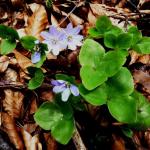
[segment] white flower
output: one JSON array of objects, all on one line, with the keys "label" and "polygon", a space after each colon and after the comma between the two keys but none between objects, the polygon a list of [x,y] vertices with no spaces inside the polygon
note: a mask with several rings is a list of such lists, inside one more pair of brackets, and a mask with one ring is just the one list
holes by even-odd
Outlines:
[{"label": "white flower", "polygon": [[43,43],[47,44],[48,46],[49,52],[53,52],[51,53],[56,56],[59,55],[59,52],[65,49],[66,49],[67,46],[65,42],[64,44],[64,39],[66,35],[62,32],[57,29],[56,27],[52,26],[49,28],[49,32],[44,31],[40,33],[42,34],[41,35],[44,39]]},{"label": "white flower", "polygon": [[79,35],[79,33],[81,30],[81,26],[78,25],[77,27],[73,28],[72,24],[70,22],[64,30],[66,35],[66,43],[68,47],[68,49],[72,50],[76,50],[77,46],[81,46],[82,44],[83,36],[81,35]]}]

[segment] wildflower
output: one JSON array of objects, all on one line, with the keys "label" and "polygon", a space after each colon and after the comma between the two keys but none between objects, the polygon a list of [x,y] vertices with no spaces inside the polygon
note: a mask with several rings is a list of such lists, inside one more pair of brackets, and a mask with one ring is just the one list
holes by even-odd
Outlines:
[{"label": "wildflower", "polygon": [[47,44],[48,46],[49,52],[53,52],[51,53],[56,56],[59,55],[59,52],[64,49],[66,49],[67,45],[65,44],[63,40],[64,40],[64,38],[65,34],[58,30],[56,27],[52,26],[49,28],[49,32],[44,31],[40,33],[42,34],[41,35],[44,39],[43,43]]},{"label": "wildflower", "polygon": [[81,32],[81,27],[79,25],[76,27],[74,29],[71,23],[69,23],[66,28],[65,30],[64,28],[65,33],[67,37],[66,38],[66,43],[68,47],[68,49],[72,50],[76,50],[77,46],[81,46],[82,44],[81,40],[82,41],[83,40],[83,36],[81,35],[79,35],[80,30]]},{"label": "wildflower", "polygon": [[52,80],[51,83],[54,87],[53,88],[53,92],[56,93],[61,93],[61,95],[62,101],[66,102],[71,94],[71,92],[74,96],[78,96],[79,95],[79,91],[77,87],[77,86],[74,85],[67,82],[68,81],[60,80]]},{"label": "wildflower", "polygon": [[31,61],[32,63],[36,63],[40,61],[41,57],[41,53],[39,51],[35,51],[31,56]]}]

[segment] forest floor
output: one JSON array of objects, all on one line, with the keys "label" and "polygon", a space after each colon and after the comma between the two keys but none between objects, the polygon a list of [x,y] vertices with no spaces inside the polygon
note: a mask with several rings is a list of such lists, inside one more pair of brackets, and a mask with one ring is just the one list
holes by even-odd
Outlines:
[{"label": "forest floor", "polygon": [[[76,120],[79,127],[76,134],[67,145],[61,145],[54,140],[48,131],[42,130],[34,121],[33,116],[40,105],[47,100],[52,101],[53,97],[52,89],[49,85],[51,78],[57,73],[65,73],[79,77],[79,66],[77,63],[77,58],[80,49],[71,52],[69,51],[62,52],[61,55],[56,58],[51,55],[47,56],[47,60],[43,63],[43,68],[48,76],[45,79],[41,87],[33,91],[28,89],[25,82],[30,78],[26,71],[27,67],[32,66],[30,59],[30,53],[19,45],[18,44],[15,51],[5,56],[0,55],[0,103],[1,115],[0,140],[0,150],[22,149],[33,150],[87,150],[135,150],[150,150],[150,129],[143,131],[134,131],[132,138],[128,138],[122,133],[120,128],[121,124],[115,121],[107,112],[106,107],[95,107],[88,104],[87,106],[88,112],[80,112],[75,115]],[[0,23],[13,28],[16,29],[20,36],[29,35],[35,36],[39,41],[41,38],[40,33],[49,28],[50,25],[56,25],[65,28],[70,21],[74,26],[81,25],[82,27],[81,34],[85,37],[87,36],[89,28],[94,26],[98,16],[106,15],[111,19],[114,24],[122,28],[126,28],[128,24],[131,24],[137,26],[144,36],[150,36],[150,0],[55,0],[52,2],[49,0],[0,0]],[[135,52],[131,52],[127,62],[129,70],[131,71],[134,79],[135,88],[150,100],[150,55],[141,55]]]}]

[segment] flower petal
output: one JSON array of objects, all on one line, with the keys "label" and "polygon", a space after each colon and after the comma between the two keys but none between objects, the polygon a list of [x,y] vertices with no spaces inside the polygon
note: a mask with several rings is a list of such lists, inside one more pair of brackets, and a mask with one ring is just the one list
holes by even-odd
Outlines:
[{"label": "flower petal", "polygon": [[54,86],[59,86],[60,84],[61,83],[57,80],[51,80],[51,84]]},{"label": "flower petal", "polygon": [[74,96],[79,96],[79,92],[78,87],[72,84],[71,84],[70,88],[71,92]]},{"label": "flower petal", "polygon": [[65,84],[58,86],[54,86],[53,91],[55,93],[59,93],[63,92],[66,88]]},{"label": "flower petal", "polygon": [[41,37],[47,40],[50,38],[50,33],[49,33],[45,31],[44,31],[40,33]]},{"label": "flower petal", "polygon": [[31,56],[31,61],[32,63],[36,63],[40,61],[41,57],[41,53],[39,52],[34,52]]},{"label": "flower petal", "polygon": [[62,96],[62,101],[66,102],[68,99],[71,93],[69,88],[66,88],[63,92],[61,96]]}]

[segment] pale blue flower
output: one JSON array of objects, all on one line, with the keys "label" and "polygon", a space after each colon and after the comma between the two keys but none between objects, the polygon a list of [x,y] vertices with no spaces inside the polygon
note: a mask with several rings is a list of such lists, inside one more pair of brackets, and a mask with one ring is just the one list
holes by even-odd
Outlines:
[{"label": "pale blue flower", "polygon": [[67,82],[68,81],[60,80],[52,80],[51,83],[54,87],[53,88],[53,92],[56,93],[61,93],[61,95],[62,101],[66,102],[71,94],[73,94],[75,96],[79,96],[79,92],[78,87],[74,85]]},{"label": "pale blue flower", "polygon": [[40,61],[41,57],[41,53],[39,51],[35,51],[31,56],[31,61],[32,63],[36,63]]},{"label": "pale blue flower", "polygon": [[65,42],[64,43],[64,39],[66,35],[62,32],[58,30],[55,26],[50,26],[49,31],[49,32],[44,31],[40,33],[42,34],[41,35],[44,39],[43,43],[47,44],[48,46],[49,52],[53,52],[51,53],[56,56],[59,55],[59,52],[67,48],[67,46]]},{"label": "pale blue flower", "polygon": [[77,46],[81,46],[82,44],[83,36],[81,35],[79,35],[80,30],[81,32],[81,27],[79,24],[77,27],[73,28],[72,24],[70,22],[64,30],[66,35],[66,43],[68,47],[68,49],[72,50],[76,50]]}]

